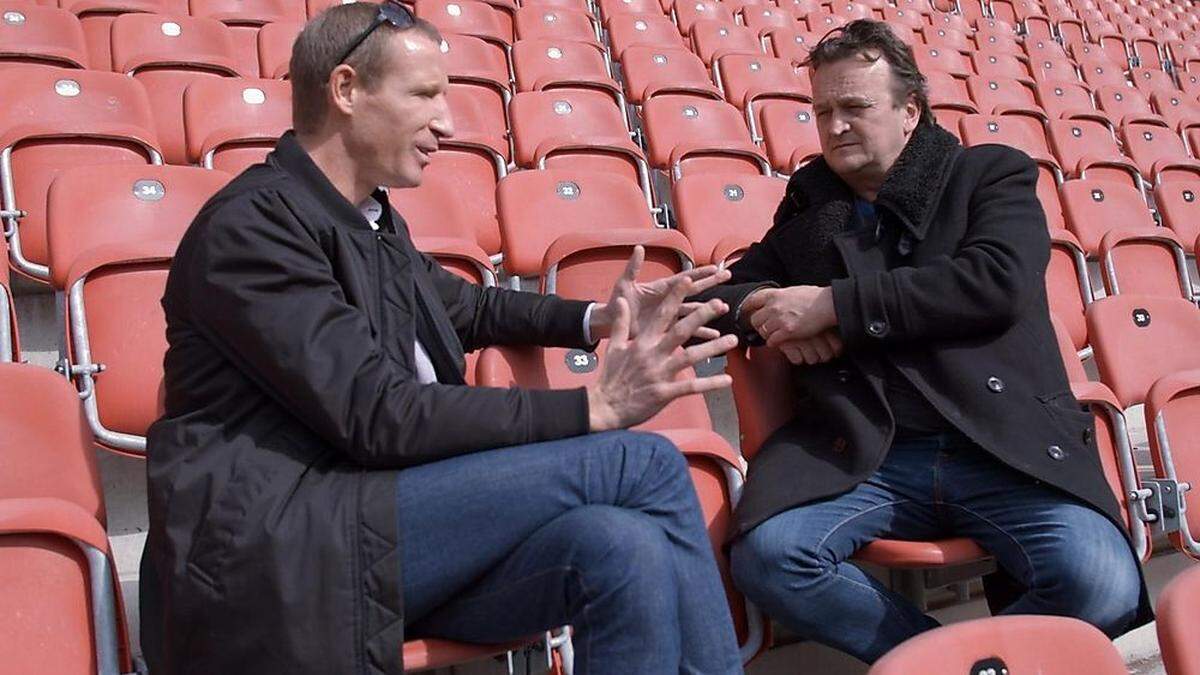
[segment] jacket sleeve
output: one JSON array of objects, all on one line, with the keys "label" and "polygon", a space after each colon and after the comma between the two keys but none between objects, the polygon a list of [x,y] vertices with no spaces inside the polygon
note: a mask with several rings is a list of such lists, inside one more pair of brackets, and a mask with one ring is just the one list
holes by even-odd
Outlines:
[{"label": "jacket sleeve", "polygon": [[382,349],[364,312],[348,303],[314,234],[305,229],[275,194],[263,193],[225,205],[209,222],[198,246],[184,262],[189,315],[197,331],[254,383],[350,460],[371,468],[399,468],[475,451],[587,433],[587,403],[585,390],[521,390],[418,383],[395,365]]},{"label": "jacket sleeve", "polygon": [[840,333],[848,346],[865,346],[928,339],[957,338],[996,332],[1013,325],[1033,298],[1043,291],[1045,269],[1049,259],[1049,240],[1044,214],[1036,194],[1037,168],[1033,161],[1023,154],[1005,150],[995,158],[986,158],[987,167],[969,200],[966,231],[957,251],[924,265],[860,274],[831,282]]},{"label": "jacket sleeve", "polygon": [[742,328],[739,323],[741,305],[752,292],[767,287],[777,287],[786,281],[786,273],[776,245],[779,230],[782,225],[778,223],[765,235],[762,241],[752,244],[745,254],[730,267],[731,277],[728,282],[686,299],[690,301],[704,302],[714,298],[722,299],[730,310],[707,325],[723,334],[738,335],[741,346],[763,344],[762,339],[755,330]]},{"label": "jacket sleeve", "polygon": [[530,344],[558,347],[590,348],[594,345],[584,341],[583,316],[590,302],[568,300],[558,297],[494,287],[485,288],[469,282],[445,270],[431,257],[421,254],[426,270],[432,279],[465,350],[470,351],[493,345]]}]

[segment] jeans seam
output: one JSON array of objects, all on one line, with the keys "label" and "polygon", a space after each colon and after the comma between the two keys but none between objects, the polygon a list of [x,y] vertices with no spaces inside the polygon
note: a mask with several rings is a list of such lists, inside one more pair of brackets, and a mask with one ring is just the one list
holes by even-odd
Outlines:
[{"label": "jeans seam", "polygon": [[1018,539],[996,523],[990,519],[980,514],[968,507],[958,504],[947,503],[946,506],[953,507],[961,510],[990,526],[1007,538],[1013,543],[1024,559],[1029,576],[1027,588],[1036,588],[1036,570],[1028,553]]},{"label": "jeans seam", "polygon": [[878,504],[850,515],[835,523],[817,543],[814,548],[818,550],[822,548],[827,540],[838,530],[853,520],[879,509],[900,504],[909,503],[917,503],[913,500],[907,498],[902,500],[895,500],[884,503]]}]

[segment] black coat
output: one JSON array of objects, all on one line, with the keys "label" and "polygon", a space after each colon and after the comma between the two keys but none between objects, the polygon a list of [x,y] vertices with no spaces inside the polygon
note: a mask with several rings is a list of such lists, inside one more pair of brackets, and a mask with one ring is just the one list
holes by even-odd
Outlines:
[{"label": "black coat", "polygon": [[[897,249],[907,254],[902,265],[888,269],[876,232],[854,227],[854,194],[821,158],[793,173],[771,230],[732,267],[732,281],[708,294],[724,298],[733,308],[762,284],[831,286],[846,354],[824,365],[792,368],[801,406],[795,418],[765,441],[752,463],[735,518],[735,536],[794,506],[849,490],[880,467],[894,435],[895,423],[884,393],[888,359],[954,426],[1003,463],[1090,503],[1124,530],[1118,504],[1103,474],[1095,442],[1093,418],[1073,398],[1049,317],[1044,278],[1050,248],[1044,215],[1036,196],[1037,165],[1020,151],[999,144],[962,148],[954,137],[937,126],[919,126],[886,178],[874,204],[883,228],[894,228]],[[732,312],[716,324],[725,332],[739,332]]]},{"label": "black coat", "polygon": [[[301,673],[400,674],[403,621],[397,524],[397,469],[468,452],[586,433],[587,400],[583,389],[550,391],[462,387],[463,351],[488,345],[534,341],[555,346],[583,347],[583,303],[467,284],[415,250],[400,217],[385,208],[397,233],[374,232],[288,133],[268,159],[239,176],[204,206],[178,248],[163,299],[169,346],[165,359],[165,414],[148,431],[149,530],[141,583],[143,644],[152,673]],[[416,383],[412,348],[418,329],[438,373],[440,385]],[[416,287],[433,303],[417,303]]]}]

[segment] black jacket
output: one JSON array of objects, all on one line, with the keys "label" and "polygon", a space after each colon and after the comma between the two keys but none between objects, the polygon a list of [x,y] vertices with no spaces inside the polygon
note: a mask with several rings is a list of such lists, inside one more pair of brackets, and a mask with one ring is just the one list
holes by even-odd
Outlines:
[{"label": "black jacket", "polygon": [[[339,194],[289,133],[266,160],[241,175],[205,204],[178,248],[163,300],[169,346],[165,359],[165,413],[148,431],[149,530],[141,582],[143,647],[153,673],[300,673],[400,674],[403,622],[397,525],[396,469],[468,452],[586,433],[587,405],[584,390],[540,391],[463,387],[463,351],[494,344],[537,342],[556,346],[585,347],[581,321],[586,304],[494,288],[482,289],[451,275],[413,248],[402,219],[385,209],[397,233],[374,232],[357,209]],[[418,330],[439,375],[439,385],[416,382],[412,348]],[[416,303],[416,287],[434,302]]]},{"label": "black jacket", "polygon": [[[874,204],[883,228],[891,228],[904,264],[888,270],[875,232],[854,228],[854,194],[821,158],[793,173],[770,232],[731,268],[733,280],[710,293],[737,307],[748,293],[763,284],[832,286],[840,333],[846,345],[845,355],[826,364],[792,369],[801,405],[794,420],[766,440],[752,463],[736,514],[735,536],[789,508],[851,489],[879,468],[890,445],[896,426],[884,394],[888,360],[957,428],[1005,464],[1088,502],[1123,529],[1119,507],[1103,475],[1095,442],[1092,416],[1073,398],[1049,318],[1044,277],[1050,251],[1044,215],[1036,196],[1037,165],[1020,151],[994,144],[965,148],[938,126],[919,126],[886,178]],[[715,324],[725,332],[740,332],[731,313]]]}]

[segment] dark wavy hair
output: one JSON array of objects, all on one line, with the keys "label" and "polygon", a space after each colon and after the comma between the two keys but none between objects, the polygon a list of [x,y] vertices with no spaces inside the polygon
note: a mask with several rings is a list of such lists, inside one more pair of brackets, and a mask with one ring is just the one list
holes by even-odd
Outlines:
[{"label": "dark wavy hair", "polygon": [[911,97],[915,99],[921,111],[920,125],[934,125],[936,121],[929,104],[926,79],[919,70],[910,47],[898,37],[886,23],[869,19],[858,19],[827,33],[812,50],[803,64],[814,72],[824,65],[849,58],[859,58],[873,62],[882,57],[890,66],[892,78],[892,92],[895,105],[901,105]]}]

